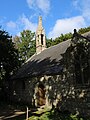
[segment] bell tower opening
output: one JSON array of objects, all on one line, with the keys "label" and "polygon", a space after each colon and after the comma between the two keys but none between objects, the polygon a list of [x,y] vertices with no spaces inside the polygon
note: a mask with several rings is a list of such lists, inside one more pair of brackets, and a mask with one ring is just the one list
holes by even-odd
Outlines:
[{"label": "bell tower opening", "polygon": [[41,43],[43,46],[43,34],[41,34]]}]

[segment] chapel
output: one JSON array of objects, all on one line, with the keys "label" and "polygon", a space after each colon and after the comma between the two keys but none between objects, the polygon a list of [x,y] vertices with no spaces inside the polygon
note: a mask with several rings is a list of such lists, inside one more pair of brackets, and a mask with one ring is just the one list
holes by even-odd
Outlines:
[{"label": "chapel", "polygon": [[89,115],[90,115],[90,32],[80,35],[80,33],[79,35],[75,29],[73,34],[72,39],[69,39],[58,44],[50,47],[48,49],[46,46],[45,31],[42,24],[42,18],[43,17],[39,16],[38,26],[36,32],[36,53],[30,59],[26,61],[24,65],[18,70],[16,74],[12,76],[9,85],[9,91],[8,95],[9,99],[14,101],[21,102],[25,104],[27,104],[38,107],[43,106],[52,106],[57,107],[61,110],[67,110],[71,112],[76,112],[77,110],[80,114]]}]

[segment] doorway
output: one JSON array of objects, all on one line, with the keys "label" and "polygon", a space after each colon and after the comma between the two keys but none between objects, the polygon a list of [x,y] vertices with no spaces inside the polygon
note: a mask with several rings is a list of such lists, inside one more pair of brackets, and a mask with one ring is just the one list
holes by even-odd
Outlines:
[{"label": "doorway", "polygon": [[38,86],[37,97],[37,105],[40,106],[45,105],[46,101],[45,94],[45,88],[43,84],[39,84]]}]

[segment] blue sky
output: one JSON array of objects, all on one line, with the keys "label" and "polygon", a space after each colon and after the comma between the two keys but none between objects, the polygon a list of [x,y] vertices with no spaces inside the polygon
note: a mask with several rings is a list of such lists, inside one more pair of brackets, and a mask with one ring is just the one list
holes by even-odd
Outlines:
[{"label": "blue sky", "polygon": [[45,29],[47,38],[51,38],[52,37],[53,39],[59,36],[61,35],[59,34],[64,34],[70,32],[72,32],[75,27],[77,29],[85,27],[90,26],[90,0],[1,0],[0,3],[0,26],[2,26],[2,30],[3,29],[10,33],[9,34],[13,36],[15,35],[19,35],[21,31],[25,30],[23,29],[28,29],[34,32],[35,32],[37,27],[38,21],[38,16],[41,15],[43,19],[43,25]]}]

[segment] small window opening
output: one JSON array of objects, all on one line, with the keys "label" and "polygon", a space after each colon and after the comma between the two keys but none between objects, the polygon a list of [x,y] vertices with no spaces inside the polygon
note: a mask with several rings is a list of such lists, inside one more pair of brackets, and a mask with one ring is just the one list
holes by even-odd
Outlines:
[{"label": "small window opening", "polygon": [[41,34],[41,43],[43,46],[43,34]]}]

